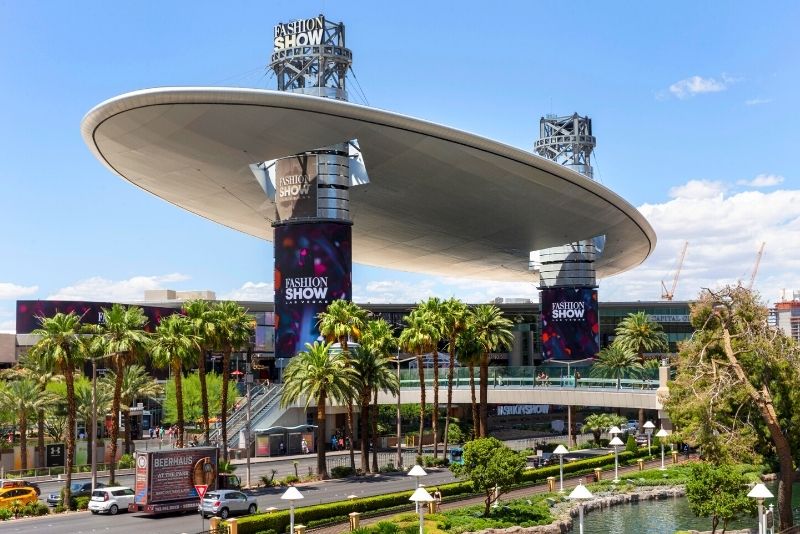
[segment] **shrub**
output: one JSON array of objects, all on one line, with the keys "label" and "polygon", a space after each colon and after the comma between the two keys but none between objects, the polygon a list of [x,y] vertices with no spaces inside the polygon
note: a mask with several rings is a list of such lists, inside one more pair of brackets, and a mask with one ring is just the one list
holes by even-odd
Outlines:
[{"label": "shrub", "polygon": [[120,457],[118,464],[118,469],[129,469],[134,467],[135,463],[133,456],[130,454],[125,454]]},{"label": "shrub", "polygon": [[23,510],[23,514],[26,516],[40,516],[49,514],[49,507],[45,504],[38,501],[33,503],[29,503]]},{"label": "shrub", "polygon": [[626,451],[634,453],[638,452],[639,448],[633,435],[629,434],[627,439],[626,442]]},{"label": "shrub", "polygon": [[[57,504],[59,505],[55,506],[53,512],[58,514],[66,511],[66,508],[62,505],[64,504]],[[6,511],[8,510],[4,510],[2,511]]]},{"label": "shrub", "polygon": [[81,496],[74,499],[75,503],[75,508],[78,510],[84,510],[88,509],[88,503],[91,497],[87,496]]},{"label": "shrub", "polygon": [[0,509],[0,520],[5,521],[10,519],[13,517],[13,513],[9,509],[3,508],[5,509]]},{"label": "shrub", "polygon": [[398,534],[399,530],[398,525],[393,522],[389,521],[381,521],[376,524],[375,529],[376,534]]},{"label": "shrub", "polygon": [[294,484],[300,481],[299,477],[295,476],[296,475],[289,474],[281,481],[281,485],[286,485],[286,486]]},{"label": "shrub", "polygon": [[348,466],[337,466],[331,469],[331,478],[344,478],[355,475],[355,471],[352,467]]},{"label": "shrub", "polygon": [[430,455],[426,455],[421,458],[423,463],[419,465],[423,465],[426,467],[445,467],[449,465],[449,460],[444,457],[440,458],[436,458]]}]

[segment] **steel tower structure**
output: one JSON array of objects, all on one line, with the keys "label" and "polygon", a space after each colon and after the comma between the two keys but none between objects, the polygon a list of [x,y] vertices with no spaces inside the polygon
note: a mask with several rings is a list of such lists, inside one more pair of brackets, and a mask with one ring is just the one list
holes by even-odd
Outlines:
[{"label": "steel tower structure", "polygon": [[[540,139],[535,142],[534,150],[537,155],[559,163],[593,179],[593,171],[590,161],[591,154],[596,144],[596,139],[592,134],[592,123],[589,117],[582,117],[575,113],[570,116],[559,117],[551,115],[540,118]],[[595,257],[602,249],[602,238],[595,238],[537,251],[538,258],[534,262],[539,271],[540,288],[571,287],[597,287],[594,265]]]},{"label": "steel tower structure", "polygon": [[[291,357],[319,338],[317,316],[335,299],[350,300],[352,295],[351,220],[349,205],[349,188],[366,180],[365,173],[359,172],[360,177],[352,177],[351,158],[357,151],[355,141],[341,140],[343,142],[257,165],[268,193],[276,202],[276,217],[273,223],[275,250],[275,356],[278,360]],[[305,94],[316,97],[347,100],[346,75],[352,64],[352,52],[345,46],[345,24],[330,22],[321,15],[313,18],[277,24],[274,29],[274,47],[269,67],[276,74],[278,90]]]}]

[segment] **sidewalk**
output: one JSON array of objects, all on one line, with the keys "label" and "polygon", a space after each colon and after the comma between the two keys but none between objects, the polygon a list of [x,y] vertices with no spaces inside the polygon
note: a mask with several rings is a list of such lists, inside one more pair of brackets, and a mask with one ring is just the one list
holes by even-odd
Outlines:
[{"label": "sidewalk", "polygon": [[[504,494],[500,498],[501,502],[547,493],[548,489],[547,482],[513,490]],[[440,506],[440,511],[449,510],[474,505],[484,505],[484,497],[467,497],[467,498],[444,502]],[[350,531],[349,524],[345,522],[309,530],[315,534],[342,534]],[[360,526],[366,526],[390,519],[403,512],[396,511],[388,514],[365,518],[360,521]],[[592,479],[591,475],[570,477],[564,476],[564,488],[566,496],[580,481]],[[638,465],[619,468],[619,474],[625,474],[638,471]],[[645,463],[645,469],[659,467],[661,463],[660,459]],[[602,470],[606,480],[606,474],[610,473],[613,479],[614,470],[613,466],[609,469]],[[680,456],[678,463],[684,463],[687,458]],[[408,511],[413,511],[414,505],[410,502]]]}]

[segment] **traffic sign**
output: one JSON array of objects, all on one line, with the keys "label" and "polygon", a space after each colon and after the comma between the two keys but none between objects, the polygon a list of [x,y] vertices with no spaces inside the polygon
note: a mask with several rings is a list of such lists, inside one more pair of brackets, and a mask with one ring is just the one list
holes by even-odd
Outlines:
[{"label": "traffic sign", "polygon": [[208,485],[196,485],[194,486],[200,499],[202,500],[207,491],[208,487]]}]

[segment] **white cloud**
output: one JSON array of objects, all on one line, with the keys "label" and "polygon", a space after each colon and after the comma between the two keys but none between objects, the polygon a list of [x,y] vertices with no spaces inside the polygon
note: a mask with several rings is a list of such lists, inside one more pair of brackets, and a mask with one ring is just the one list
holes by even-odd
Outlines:
[{"label": "white cloud", "polygon": [[713,195],[690,183],[675,189],[679,194],[665,203],[643,205],[639,209],[652,224],[658,237],[657,248],[644,264],[624,274],[603,280],[600,286],[601,300],[659,300],[661,293],[661,281],[671,287],[679,253],[684,241],[690,242],[676,292],[676,299],[691,299],[697,296],[702,287],[718,287],[725,284],[749,283],[761,242],[767,243],[753,287],[761,293],[765,300],[775,302],[780,296],[783,288],[800,290],[800,190],[785,190],[770,192],[746,191],[726,196],[723,188],[708,187],[721,192]]},{"label": "white cloud", "polygon": [[754,99],[749,99],[745,101],[745,105],[750,106],[762,105],[770,103],[772,101],[771,99],[761,98],[752,98]]},{"label": "white cloud", "polygon": [[39,288],[38,286],[23,286],[11,283],[0,282],[0,300],[14,300],[24,296],[35,294]]},{"label": "white cloud", "polygon": [[94,277],[79,281],[73,285],[62,288],[47,297],[47,299],[60,300],[92,300],[116,302],[121,301],[134,301],[143,300],[145,290],[162,289],[168,284],[184,281],[190,279],[187,275],[176,273],[151,276],[136,276],[125,280],[115,281],[100,277]]},{"label": "white cloud", "polygon": [[725,184],[719,181],[697,180],[691,180],[685,184],[670,188],[669,195],[672,198],[701,199],[710,199],[715,198],[721,195],[725,192],[726,188]]},{"label": "white cloud", "polygon": [[723,74],[721,81],[714,78],[704,78],[700,76],[693,76],[681,80],[670,85],[668,89],[671,94],[680,99],[685,99],[700,94],[707,93],[720,92],[726,90],[728,86],[736,80]]},{"label": "white cloud", "polygon": [[262,282],[252,282],[248,281],[239,288],[230,291],[220,296],[221,300],[257,301],[274,301],[274,291],[272,283]]},{"label": "white cloud", "polygon": [[779,185],[784,181],[784,177],[779,175],[765,174],[760,174],[750,181],[744,180],[737,181],[737,184],[752,187],[769,187]]},{"label": "white cloud", "polygon": [[0,321],[0,333],[16,333],[16,329],[15,318],[10,320]]}]

